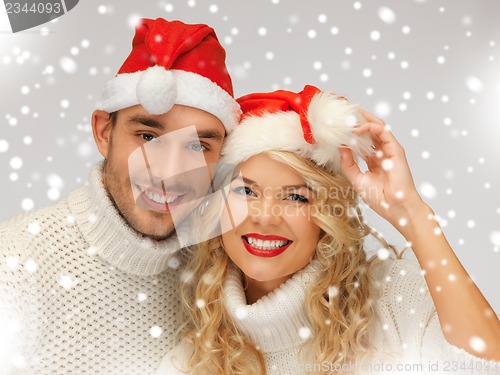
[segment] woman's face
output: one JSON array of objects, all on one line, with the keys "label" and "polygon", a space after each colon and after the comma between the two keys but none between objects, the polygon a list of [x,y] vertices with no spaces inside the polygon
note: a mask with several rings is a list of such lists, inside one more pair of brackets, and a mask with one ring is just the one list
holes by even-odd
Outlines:
[{"label": "woman's face", "polygon": [[[226,207],[233,210],[246,204],[248,209],[248,215],[238,226],[222,235],[225,250],[231,259],[247,277],[259,282],[276,281],[278,285],[308,264],[314,254],[320,232],[319,226],[313,222],[311,214],[313,191],[308,188],[303,178],[290,167],[263,154],[258,154],[239,165],[242,178],[236,178],[231,184]],[[222,221],[229,219],[226,214]]]}]

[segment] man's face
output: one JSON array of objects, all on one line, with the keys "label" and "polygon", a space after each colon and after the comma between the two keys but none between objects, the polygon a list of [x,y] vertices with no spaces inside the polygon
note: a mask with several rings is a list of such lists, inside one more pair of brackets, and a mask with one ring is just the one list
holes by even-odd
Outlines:
[{"label": "man's face", "polygon": [[109,125],[109,142],[104,151],[99,147],[106,160],[104,168],[103,179],[104,186],[120,213],[133,229],[149,237],[159,240],[169,237],[175,230],[175,224],[188,215],[195,207],[196,200],[207,192],[210,180],[207,167],[218,162],[225,132],[223,125],[218,118],[202,110],[186,106],[176,105],[164,115],[150,115],[142,106],[138,105],[118,111],[114,126]]}]

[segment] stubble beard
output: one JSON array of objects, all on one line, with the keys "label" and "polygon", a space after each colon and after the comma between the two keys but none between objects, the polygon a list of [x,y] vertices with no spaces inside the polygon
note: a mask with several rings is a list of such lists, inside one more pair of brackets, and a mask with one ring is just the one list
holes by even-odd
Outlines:
[{"label": "stubble beard", "polygon": [[105,159],[103,166],[103,171],[102,175],[104,187],[112,203],[120,215],[130,227],[140,234],[155,240],[163,240],[168,238],[174,234],[175,230],[173,223],[167,228],[167,224],[146,224],[145,221],[164,221],[164,214],[159,213],[152,211],[147,211],[144,216],[142,221],[138,213],[133,211],[136,207],[132,191],[130,176],[123,180],[125,181],[120,181],[119,173],[113,168],[113,161],[112,152],[110,152],[107,159]]}]

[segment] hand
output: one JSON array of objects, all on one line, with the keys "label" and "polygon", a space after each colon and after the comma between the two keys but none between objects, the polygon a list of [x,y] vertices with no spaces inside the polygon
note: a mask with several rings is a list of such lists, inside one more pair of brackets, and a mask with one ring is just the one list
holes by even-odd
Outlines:
[{"label": "hand", "polygon": [[365,203],[381,216],[387,220],[399,230],[409,222],[415,210],[420,209],[426,206],[416,190],[403,147],[399,143],[383,121],[375,116],[359,108],[360,113],[366,118],[367,122],[360,124],[353,132],[358,136],[369,132],[375,151],[374,155],[364,158],[368,167],[367,171],[363,173],[354,159],[351,150],[347,148],[341,148],[341,169]]}]

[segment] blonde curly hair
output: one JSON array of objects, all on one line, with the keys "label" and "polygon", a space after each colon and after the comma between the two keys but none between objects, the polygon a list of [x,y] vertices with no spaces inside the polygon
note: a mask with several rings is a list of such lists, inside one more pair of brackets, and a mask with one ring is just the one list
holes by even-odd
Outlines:
[{"label": "blonde curly hair", "polygon": [[[304,179],[313,192],[311,219],[322,229],[315,251],[315,257],[319,262],[319,279],[307,292],[306,312],[310,321],[311,337],[303,347],[301,354],[310,363],[322,363],[326,361],[334,366],[366,359],[375,353],[369,335],[369,327],[374,316],[373,301],[373,282],[370,271],[379,261],[378,256],[368,259],[363,248],[364,238],[372,232],[387,248],[395,250],[363,222],[362,214],[358,206],[358,196],[347,179],[341,174],[330,174],[315,163],[290,152],[280,151],[266,151],[267,156],[289,166]],[[193,279],[181,284],[183,311],[186,323],[183,328],[185,340],[193,344],[194,351],[188,365],[189,373],[209,375],[229,374],[233,375],[266,374],[264,355],[239,331],[225,307],[223,288],[231,261],[224,249],[221,235],[202,243],[188,254],[189,259],[187,268]],[[196,302],[201,299],[205,301],[203,308],[198,307]],[[204,228],[211,219],[203,216]],[[211,214],[219,215],[222,204]]]}]

